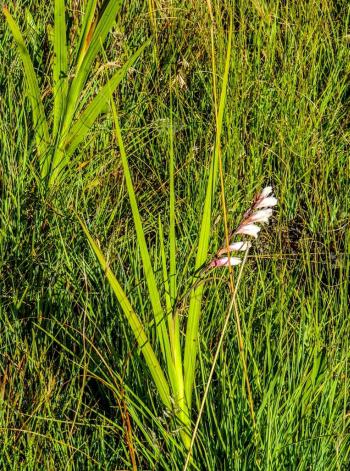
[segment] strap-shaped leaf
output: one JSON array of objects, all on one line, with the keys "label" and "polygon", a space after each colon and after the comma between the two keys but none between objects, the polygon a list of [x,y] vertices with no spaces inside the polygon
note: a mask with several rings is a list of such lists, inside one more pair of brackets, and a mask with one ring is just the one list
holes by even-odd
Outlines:
[{"label": "strap-shaped leaf", "polygon": [[90,74],[92,65],[94,60],[101,49],[108,33],[112,27],[116,17],[117,13],[121,6],[122,2],[121,0],[110,0],[105,9],[97,25],[87,49],[84,55],[81,65],[77,71],[75,76],[71,84],[68,95],[67,102],[66,112],[63,129],[64,135],[68,131],[72,122],[79,100],[80,95],[85,84],[88,76]]},{"label": "strap-shaped leaf", "polygon": [[68,160],[71,155],[84,138],[99,115],[102,112],[109,100],[111,95],[127,73],[129,69],[134,63],[149,43],[148,41],[138,49],[124,65],[121,69],[116,72],[113,76],[100,91],[78,118],[72,127],[62,146],[65,156],[65,160]]},{"label": "strap-shaped leaf", "polygon": [[54,59],[53,74],[54,84],[53,88],[54,92],[54,123],[53,138],[55,138],[61,123],[62,118],[64,115],[65,106],[67,94],[67,73],[68,69],[67,56],[66,29],[65,14],[65,4],[64,0],[55,0],[54,21]]},{"label": "strap-shaped leaf", "polygon": [[3,6],[3,11],[16,43],[23,63],[27,84],[28,94],[32,108],[33,120],[38,150],[41,162],[42,174],[46,176],[49,168],[48,151],[50,142],[47,122],[41,97],[36,74],[22,35],[16,22],[8,10],[6,6]]},{"label": "strap-shaped leaf", "polygon": [[76,67],[76,71],[78,71],[91,41],[94,29],[94,22],[93,22],[97,4],[97,0],[88,0],[83,18],[83,23],[82,21],[79,43],[77,58]]},{"label": "strap-shaped leaf", "polygon": [[127,157],[120,129],[119,121],[114,103],[111,101],[114,118],[117,141],[119,146],[122,164],[134,222],[142,261],[149,294],[156,324],[157,333],[164,358],[168,367],[169,376],[172,384],[175,384],[174,368],[172,358],[169,338],[166,326],[166,312],[162,307],[160,295],[157,285],[153,268],[145,237],[145,236],[136,198]]},{"label": "strap-shaped leaf", "polygon": [[169,387],[160,365],[139,318],[133,309],[131,304],[127,296],[109,266],[102,252],[97,245],[92,237],[83,221],[77,216],[84,232],[105,274],[108,281],[118,300],[144,356],[145,360],[159,392],[161,398],[165,406],[170,409],[171,407],[170,392]]},{"label": "strap-shaped leaf", "polygon": [[175,165],[174,142],[173,115],[173,105],[172,94],[170,94],[170,115],[169,138],[169,270],[169,293],[171,310],[174,311],[173,318],[173,328],[172,349],[177,389],[175,392],[175,400],[178,410],[178,417],[182,424],[186,426],[182,433],[183,438],[185,445],[188,441],[188,435],[190,424],[190,417],[186,402],[184,390],[184,380],[180,334],[180,322],[178,309],[173,309],[177,299],[176,260],[176,236],[175,225],[176,221],[175,210]]},{"label": "strap-shaped leaf", "polygon": [[[224,74],[222,82],[219,108],[217,113],[216,134],[216,144],[209,175],[203,212],[195,265],[195,269],[199,269],[206,261],[209,243],[210,234],[213,194],[217,184],[218,165],[219,165],[218,155],[223,124],[223,118],[226,100],[232,43],[232,24],[231,22],[229,33]],[[185,393],[189,410],[191,407],[192,394],[195,375],[196,359],[198,347],[198,338],[199,322],[201,314],[201,307],[203,291],[203,284],[194,289],[191,293],[186,334],[184,361]]]},{"label": "strap-shaped leaf", "polygon": [[191,422],[190,417],[185,398],[184,389],[184,383],[181,352],[180,337],[180,328],[178,316],[178,312],[173,319],[172,313],[173,309],[170,292],[169,278],[167,268],[167,261],[165,249],[163,227],[159,216],[159,236],[163,273],[168,323],[169,336],[174,367],[174,377],[173,390],[176,416],[179,420],[179,424],[183,427],[181,431],[181,435],[186,446],[189,444],[189,433]]}]

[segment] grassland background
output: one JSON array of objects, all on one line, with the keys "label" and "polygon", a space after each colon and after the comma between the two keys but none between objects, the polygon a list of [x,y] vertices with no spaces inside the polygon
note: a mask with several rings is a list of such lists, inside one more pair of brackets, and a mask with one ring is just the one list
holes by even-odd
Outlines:
[{"label": "grassland background", "polygon": [[[254,436],[240,363],[234,321],[230,325],[219,360],[195,448],[196,464],[202,470],[349,470],[349,199],[349,91],[350,55],[349,6],[347,1],[211,1],[215,20],[215,54],[219,87],[224,67],[230,12],[233,16],[233,44],[222,143],[227,201],[231,225],[235,224],[257,190],[272,183],[280,202],[273,223],[264,231],[246,267],[238,299],[257,420],[258,440]],[[131,469],[130,449],[125,438],[129,416],[138,469],[182,469],[184,453],[171,426],[117,304],[73,214],[72,207],[86,220],[138,311],[152,321],[130,209],[108,108],[76,153],[70,174],[52,203],[41,190],[31,116],[21,63],[3,16],[0,21],[0,158],[0,251],[0,469],[51,469]],[[118,89],[117,98],[128,156],[155,269],[160,269],[158,217],[166,224],[168,204],[169,114],[170,90],[173,96],[179,284],[185,286],[193,263],[211,155],[215,139],[215,123],[209,13],[206,2],[162,1],[144,2],[133,0],[125,3],[105,46],[106,52],[91,72],[89,92],[83,99],[89,101],[110,71],[121,64],[150,36],[152,42]],[[8,5],[21,26],[40,78],[48,114],[52,105],[50,26],[53,21],[53,2],[19,1]],[[229,300],[224,271],[206,289],[200,333],[200,351],[196,383],[194,418],[206,382]],[[215,204],[210,251],[214,254],[223,239],[222,211],[218,192]],[[71,42],[78,27],[82,0],[67,1]],[[133,389],[147,408],[139,406],[139,420],[128,415],[131,399],[125,385]]]}]

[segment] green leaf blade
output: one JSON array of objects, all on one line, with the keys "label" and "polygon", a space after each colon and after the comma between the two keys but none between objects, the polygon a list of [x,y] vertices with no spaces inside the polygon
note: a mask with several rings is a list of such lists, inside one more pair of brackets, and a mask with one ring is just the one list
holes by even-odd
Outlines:
[{"label": "green leaf blade", "polygon": [[158,360],[154,351],[152,348],[143,326],[139,318],[133,309],[131,304],[128,298],[108,264],[103,254],[90,234],[85,224],[78,216],[78,219],[85,234],[99,262],[112,289],[115,294],[122,309],[127,319],[140,348],[143,354],[148,367],[164,404],[167,408],[171,409],[170,390],[167,382]]},{"label": "green leaf blade", "polygon": [[[220,144],[223,125],[223,118],[226,101],[232,44],[232,20],[231,20],[226,54],[225,67],[222,82],[219,106],[216,121],[216,142],[207,185],[204,207],[201,223],[200,235],[198,245],[195,264],[195,270],[199,269],[206,261],[209,245],[211,223],[212,207],[212,200],[217,185],[219,161]],[[184,362],[185,394],[189,410],[191,409],[192,395],[195,376],[196,361],[198,346],[198,342],[199,322],[201,314],[201,307],[203,292],[203,285],[200,285],[191,292],[185,343]]]},{"label": "green leaf blade", "polygon": [[96,9],[97,4],[97,0],[88,0],[82,24],[78,50],[76,70],[79,70],[87,49],[90,43],[93,32],[94,25],[93,21]]},{"label": "green leaf blade", "polygon": [[122,4],[122,0],[110,0],[105,9],[96,27],[91,40],[82,60],[81,65],[77,71],[69,90],[63,130],[65,135],[70,127],[72,122],[78,105],[81,92],[91,71],[92,64],[100,50],[115,20],[117,14]]},{"label": "green leaf blade", "polygon": [[28,93],[31,105],[35,132],[38,151],[40,159],[42,176],[45,178],[48,172],[50,163],[48,159],[48,154],[50,142],[48,126],[40,93],[37,77],[31,59],[20,30],[16,22],[8,10],[6,6],[3,6],[3,11],[10,29],[16,42],[23,65],[27,83]]},{"label": "green leaf blade", "polygon": [[69,158],[86,136],[95,121],[102,111],[109,100],[111,95],[126,75],[129,69],[135,62],[149,43],[147,42],[138,49],[124,65],[121,69],[116,72],[113,76],[99,92],[97,95],[77,119],[62,145],[65,155],[65,159],[69,160]]},{"label": "green leaf blade", "polygon": [[53,75],[54,83],[53,87],[54,95],[54,120],[53,137],[55,138],[59,129],[64,115],[68,84],[67,82],[68,64],[67,53],[66,32],[65,9],[65,4],[64,0],[55,0],[54,21],[54,56]]},{"label": "green leaf blade", "polygon": [[147,285],[156,324],[156,329],[162,352],[165,361],[167,365],[169,377],[172,385],[176,385],[176,380],[168,332],[166,327],[167,315],[166,311],[163,309],[150,256],[147,245],[134,189],[125,149],[122,137],[118,118],[114,102],[112,101],[112,106],[114,118],[116,134],[121,156],[124,174],[137,237]]}]

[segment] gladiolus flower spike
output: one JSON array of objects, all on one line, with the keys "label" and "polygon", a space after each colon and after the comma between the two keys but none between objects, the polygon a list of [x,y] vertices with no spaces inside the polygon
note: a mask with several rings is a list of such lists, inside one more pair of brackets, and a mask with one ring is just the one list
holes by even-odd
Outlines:
[{"label": "gladiolus flower spike", "polygon": [[[233,236],[239,235],[257,238],[261,228],[258,224],[268,223],[273,213],[273,207],[277,205],[278,201],[276,197],[273,194],[273,190],[271,186],[267,186],[257,195],[249,209],[245,213],[242,220],[237,229],[233,232]],[[209,263],[208,268],[214,268],[218,267],[239,265],[242,261],[242,258],[231,256],[232,252],[241,251],[247,251],[251,246],[251,242],[247,241],[239,241],[237,242],[230,242],[229,247],[224,246],[219,249],[213,260]]]}]

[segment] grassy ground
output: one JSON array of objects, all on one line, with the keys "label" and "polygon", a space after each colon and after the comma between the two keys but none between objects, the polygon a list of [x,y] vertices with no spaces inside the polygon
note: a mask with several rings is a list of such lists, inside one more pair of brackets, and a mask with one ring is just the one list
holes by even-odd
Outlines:
[{"label": "grassy ground", "polygon": [[[226,195],[230,222],[234,226],[256,192],[266,184],[272,184],[280,201],[273,224],[264,230],[247,263],[238,296],[238,300],[257,425],[254,433],[239,356],[235,325],[232,319],[218,362],[196,442],[194,456],[198,470],[344,470],[350,468],[349,409],[349,164],[349,8],[346,1],[214,1],[216,83],[220,90],[225,59],[230,12],[233,16],[233,44],[222,139]],[[113,134],[113,123],[108,108],[75,154],[70,173],[53,198],[46,195],[40,182],[31,114],[20,60],[8,27],[1,17],[0,178],[0,265],[0,469],[51,469],[133,469],[182,469],[185,456],[177,431],[163,407],[119,307],[73,213],[73,207],[87,223],[143,320],[152,320],[120,159]],[[83,100],[89,101],[109,69],[119,65],[149,36],[153,40],[119,88],[116,97],[135,188],[157,275],[161,283],[161,261],[159,256],[158,217],[167,225],[169,144],[168,139],[170,93],[173,101],[174,126],[178,283],[185,290],[193,266],[210,160],[215,140],[215,114],[210,24],[207,2],[160,1],[141,2],[132,0],[124,5],[106,44],[106,57],[101,56],[91,73],[89,90]],[[50,25],[53,21],[53,4],[30,0],[8,5],[21,27],[39,75],[47,113],[52,106]],[[226,270],[206,285],[200,331],[200,350],[192,415],[195,420],[229,302]],[[224,238],[219,190],[215,197],[210,250],[214,254]],[[84,1],[67,1],[72,40]]]}]

